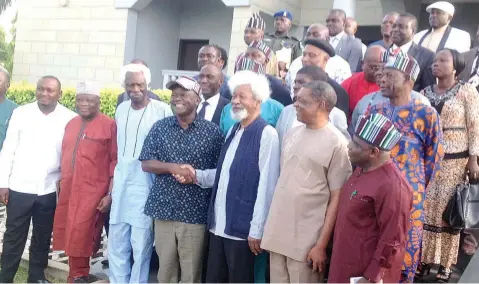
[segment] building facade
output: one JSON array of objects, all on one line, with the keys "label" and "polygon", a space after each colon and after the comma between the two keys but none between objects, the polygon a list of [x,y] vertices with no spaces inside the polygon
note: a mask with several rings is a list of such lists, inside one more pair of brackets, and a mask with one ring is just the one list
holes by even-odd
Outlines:
[{"label": "building facade", "polygon": [[[120,86],[120,67],[134,58],[140,58],[147,62],[152,72],[152,88],[161,88],[170,78],[183,73],[175,70],[187,70],[194,71],[196,67],[196,55],[200,46],[206,43],[217,44],[229,51],[228,73],[232,73],[234,61],[237,55],[244,50],[243,31],[247,21],[253,12],[258,12],[266,19],[268,32],[273,30],[273,15],[276,10],[286,9],[292,12],[294,19],[291,34],[302,39],[306,27],[315,22],[324,22],[328,12],[332,7],[344,9],[348,15],[355,17],[360,25],[358,36],[364,39],[371,40],[379,38],[379,26],[383,16],[387,11],[411,12],[419,17],[423,26],[428,22],[421,11],[430,0],[414,0],[41,0],[23,0],[19,5],[13,75],[14,80],[35,83],[39,77],[46,74],[58,76],[65,86],[74,86],[78,80],[86,79],[100,82],[105,87]],[[474,20],[474,14],[467,14],[469,18],[459,17],[465,26]],[[466,1],[451,1],[457,3],[478,1]]]}]

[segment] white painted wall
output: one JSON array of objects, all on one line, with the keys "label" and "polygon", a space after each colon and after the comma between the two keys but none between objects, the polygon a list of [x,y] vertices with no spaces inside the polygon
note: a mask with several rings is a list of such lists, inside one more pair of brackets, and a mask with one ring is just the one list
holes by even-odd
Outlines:
[{"label": "white painted wall", "polygon": [[[177,64],[179,40],[181,7],[178,0],[162,0],[160,1],[153,1],[143,10],[138,13],[138,17],[136,33],[135,52],[135,57],[146,61],[152,73],[152,88],[158,88],[162,86],[162,76],[161,71],[164,69],[177,69]],[[133,58],[126,58],[127,62]]]},{"label": "white painted wall", "polygon": [[180,39],[194,39],[209,40],[211,44],[216,44],[228,50],[229,50],[233,16],[233,8],[225,6],[221,0],[175,0],[181,2],[182,2],[182,8],[180,28]]},{"label": "white painted wall", "polygon": [[[177,70],[179,43],[180,39],[207,39],[213,44],[217,44],[229,51],[233,14],[233,8],[226,7],[221,0],[154,0],[146,8],[138,13],[136,29],[136,37],[134,57],[142,59],[148,63],[152,73],[152,88],[158,88],[162,86],[162,70]],[[133,58],[125,58],[126,62]]]}]

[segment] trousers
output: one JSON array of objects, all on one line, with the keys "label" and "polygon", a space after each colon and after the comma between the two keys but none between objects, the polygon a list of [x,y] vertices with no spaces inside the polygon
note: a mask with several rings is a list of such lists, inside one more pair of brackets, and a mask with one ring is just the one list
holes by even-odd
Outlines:
[{"label": "trousers", "polygon": [[210,239],[206,281],[208,283],[254,283],[254,263],[255,257],[253,253],[252,253],[246,240],[233,240],[214,235],[215,234],[210,233]]},{"label": "trousers", "polygon": [[[108,247],[108,254],[110,274],[110,283],[148,283],[149,271],[153,245],[153,232],[151,229],[139,228],[126,223],[119,223],[117,224],[110,224],[109,228]],[[131,253],[133,253],[133,265],[131,265]]]},{"label": "trousers", "polygon": [[88,257],[75,257],[69,256],[69,270],[68,283],[73,283],[73,279],[76,278],[85,277],[89,276],[90,266],[90,258]]},{"label": "trousers", "polygon": [[48,264],[48,256],[50,249],[54,215],[56,206],[56,192],[40,196],[33,194],[21,193],[10,189],[8,203],[6,207],[7,214],[6,227],[6,231],[4,235],[3,247],[0,264],[1,265],[0,282],[8,283],[12,283],[17,272],[27,239],[31,220],[33,227],[30,247],[29,250],[29,263],[28,280],[33,281],[45,279],[44,272]]},{"label": "trousers", "polygon": [[181,280],[182,283],[201,283],[202,267],[204,240],[204,234],[206,225],[202,224],[190,224],[173,221],[155,220],[155,243],[160,262],[158,274],[158,279],[159,283],[177,283]]}]

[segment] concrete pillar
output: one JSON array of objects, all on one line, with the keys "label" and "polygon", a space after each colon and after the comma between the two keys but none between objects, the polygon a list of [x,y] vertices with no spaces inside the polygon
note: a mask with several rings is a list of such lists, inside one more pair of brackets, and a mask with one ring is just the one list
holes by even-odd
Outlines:
[{"label": "concrete pillar", "polygon": [[350,17],[354,17],[355,19],[356,11],[357,0],[334,0],[333,5],[333,9],[341,9],[345,11],[347,16]]}]

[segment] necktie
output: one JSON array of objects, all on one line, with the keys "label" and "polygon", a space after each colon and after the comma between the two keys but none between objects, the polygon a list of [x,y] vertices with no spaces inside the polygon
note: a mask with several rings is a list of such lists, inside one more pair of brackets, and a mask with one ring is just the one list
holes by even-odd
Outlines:
[{"label": "necktie", "polygon": [[476,55],[476,59],[475,59],[476,61],[473,69],[471,75],[471,77],[477,74],[478,74],[479,64],[479,48],[478,51]]},{"label": "necktie", "polygon": [[206,107],[210,104],[206,101],[202,103],[202,108],[200,110],[198,114],[199,117],[204,118],[205,118]]}]

